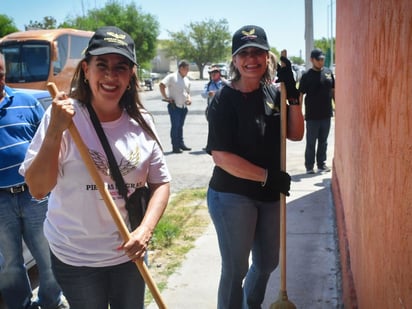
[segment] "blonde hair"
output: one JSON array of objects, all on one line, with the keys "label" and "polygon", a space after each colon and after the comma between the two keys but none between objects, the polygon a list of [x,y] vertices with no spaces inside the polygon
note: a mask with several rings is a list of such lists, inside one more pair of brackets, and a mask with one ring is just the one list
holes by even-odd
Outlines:
[{"label": "blonde hair", "polygon": [[269,51],[269,64],[268,64],[271,77],[270,76],[271,81],[275,79],[277,71],[277,58],[276,54],[275,54],[271,51]]}]

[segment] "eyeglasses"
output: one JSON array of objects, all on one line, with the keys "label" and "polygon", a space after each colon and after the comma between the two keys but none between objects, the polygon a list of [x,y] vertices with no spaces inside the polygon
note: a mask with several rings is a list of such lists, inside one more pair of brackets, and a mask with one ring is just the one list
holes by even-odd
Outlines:
[{"label": "eyeglasses", "polygon": [[242,50],[238,53],[236,55],[242,58],[251,57],[259,57],[267,54],[267,51],[262,49],[256,48],[255,49],[251,49],[247,50],[246,49]]}]

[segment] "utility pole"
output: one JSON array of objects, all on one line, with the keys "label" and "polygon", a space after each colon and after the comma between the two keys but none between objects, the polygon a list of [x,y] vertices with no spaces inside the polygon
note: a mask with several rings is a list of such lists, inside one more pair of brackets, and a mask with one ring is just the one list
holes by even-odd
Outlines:
[{"label": "utility pole", "polygon": [[306,69],[308,70],[311,66],[310,58],[310,54],[314,47],[314,43],[313,24],[313,5],[312,0],[305,0],[305,42],[306,54],[305,61]]},{"label": "utility pole", "polygon": [[333,68],[334,60],[333,53],[334,55],[334,48],[333,39],[334,41],[333,32],[333,0],[331,0],[330,2],[331,12],[330,10],[331,18],[331,41],[330,45],[331,51],[331,56],[330,66],[331,70]]}]

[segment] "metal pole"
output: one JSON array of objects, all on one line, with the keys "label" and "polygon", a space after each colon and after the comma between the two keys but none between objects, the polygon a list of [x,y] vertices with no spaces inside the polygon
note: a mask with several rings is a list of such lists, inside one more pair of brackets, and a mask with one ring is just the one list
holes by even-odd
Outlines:
[{"label": "metal pole", "polygon": [[310,55],[310,54],[314,47],[313,20],[313,7],[312,0],[305,0],[305,43],[306,53],[305,62],[306,68],[307,70],[311,68]]},{"label": "metal pole", "polygon": [[333,1],[331,0],[330,4],[331,8],[330,15],[331,13],[331,44],[330,42],[331,50],[331,57],[330,66],[331,70],[333,68],[334,60],[333,53],[334,49],[333,38],[334,40],[333,33]]}]

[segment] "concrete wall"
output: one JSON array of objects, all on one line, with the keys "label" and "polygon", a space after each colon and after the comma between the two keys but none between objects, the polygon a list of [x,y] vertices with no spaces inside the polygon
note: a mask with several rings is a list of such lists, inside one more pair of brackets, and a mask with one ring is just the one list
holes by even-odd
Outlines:
[{"label": "concrete wall", "polygon": [[412,308],[412,98],[412,0],[337,0],[336,64],[336,97],[335,148],[332,186],[337,213],[343,273],[343,281],[345,308]]}]

